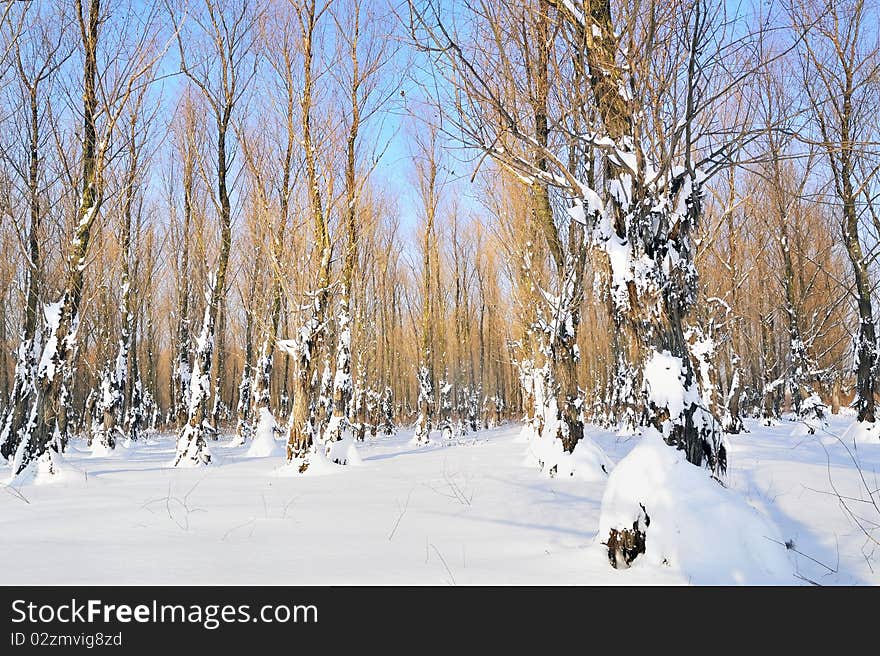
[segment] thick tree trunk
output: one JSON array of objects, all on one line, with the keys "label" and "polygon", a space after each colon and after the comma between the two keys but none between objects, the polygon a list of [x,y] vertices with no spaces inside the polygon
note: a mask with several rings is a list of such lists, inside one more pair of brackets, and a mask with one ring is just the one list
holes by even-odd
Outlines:
[{"label": "thick tree trunk", "polygon": [[103,199],[103,167],[105,143],[99,144],[96,131],[97,101],[97,43],[101,9],[99,0],[90,0],[86,15],[82,14],[82,6],[78,5],[84,59],[83,80],[82,172],[78,219],[67,253],[67,278],[61,300],[45,307],[46,326],[41,356],[36,374],[35,394],[21,401],[25,404],[26,425],[19,431],[20,440],[14,455],[13,470],[16,476],[32,463],[48,454],[51,464],[51,451],[59,451],[67,441],[67,404],[69,400],[68,382],[72,376],[77,348],[77,336],[80,318],[79,314],[84,281],[85,262],[93,226]]},{"label": "thick tree trunk", "polygon": [[38,350],[40,346],[36,341],[39,317],[40,284],[42,267],[39,244],[42,214],[39,201],[39,160],[40,126],[37,94],[39,81],[35,80],[29,87],[29,157],[28,176],[29,226],[27,238],[27,251],[28,255],[26,303],[20,342],[18,350],[12,389],[9,396],[8,404],[0,425],[0,455],[5,460],[14,454],[21,440],[21,432],[27,417],[27,410],[33,399]]},{"label": "thick tree trunk", "polygon": [[[612,297],[612,326],[620,333],[621,359],[630,370],[635,389],[645,391],[638,403],[642,422],[655,426],[669,443],[685,451],[688,461],[698,466],[707,460],[712,468],[725,461],[714,429],[702,430],[698,427],[717,423],[698,420],[697,414],[704,411],[693,401],[676,417],[671,417],[667,408],[657,406],[646,377],[646,367],[657,358],[671,356],[680,363],[679,381],[685,393],[697,393],[695,376],[682,323],[693,302],[696,278],[691,255],[690,232],[698,222],[702,212],[702,190],[686,149],[684,171],[648,182],[644,180],[643,158],[635,130],[634,106],[625,90],[630,88],[624,69],[617,62],[619,47],[609,0],[594,0],[585,15],[576,15],[569,4],[556,4],[570,25],[578,30],[597,112],[614,147],[605,160],[605,183],[629,188],[630,194],[607,194],[606,216],[592,216],[593,198],[583,199],[587,223],[595,223],[594,237]],[[688,91],[683,124],[686,145],[691,143],[692,97]],[[689,62],[688,81],[695,80],[693,52]],[[627,254],[623,266],[620,258],[612,258],[612,252]],[[643,269],[647,262],[654,262],[649,276]],[[664,262],[674,262],[667,269]]]}]

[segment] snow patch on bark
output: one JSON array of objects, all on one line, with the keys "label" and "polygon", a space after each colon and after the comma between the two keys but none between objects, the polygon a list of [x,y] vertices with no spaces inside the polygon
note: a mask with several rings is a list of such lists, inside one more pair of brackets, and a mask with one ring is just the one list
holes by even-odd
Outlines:
[{"label": "snow patch on bark", "polygon": [[649,397],[657,407],[666,407],[671,418],[678,418],[692,399],[686,398],[687,394],[683,382],[683,366],[680,358],[673,356],[667,351],[659,352],[655,351],[644,367],[644,378]]}]

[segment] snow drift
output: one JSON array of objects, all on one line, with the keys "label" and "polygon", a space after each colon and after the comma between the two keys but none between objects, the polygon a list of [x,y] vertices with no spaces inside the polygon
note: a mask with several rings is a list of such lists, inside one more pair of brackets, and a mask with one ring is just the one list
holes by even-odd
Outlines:
[{"label": "snow drift", "polygon": [[265,407],[259,408],[259,417],[253,438],[246,453],[246,457],[262,457],[281,456],[285,454],[285,447],[283,442],[276,440],[275,435],[277,431],[277,424],[275,419],[271,412]]},{"label": "snow drift", "polygon": [[63,456],[50,448],[37,459],[28,464],[17,476],[13,475],[0,484],[16,488],[31,485],[42,485],[62,483],[75,483],[86,482],[87,476],[85,472],[69,464]]},{"label": "snow drift", "polygon": [[862,444],[880,445],[880,423],[876,422],[861,422],[855,421],[849,428],[840,439],[846,444],[856,446]]},{"label": "snow drift", "polygon": [[555,476],[562,478],[572,477],[587,482],[605,481],[613,465],[599,446],[585,433],[583,437],[576,445],[572,453],[565,452],[561,439],[555,437],[555,430],[549,425],[544,427],[545,437],[538,436],[530,428],[531,438],[529,439],[525,465],[532,467],[536,466],[547,472],[555,472]]},{"label": "snow drift", "polygon": [[647,429],[640,442],[612,471],[603,497],[596,542],[605,544],[612,530],[631,529],[636,521],[645,535],[645,552],[633,561],[633,567],[668,567],[680,572],[690,583],[719,585],[742,584],[795,584],[794,569],[778,529],[738,494],[722,486],[705,470],[687,463],[683,452],[667,446],[656,429]]}]

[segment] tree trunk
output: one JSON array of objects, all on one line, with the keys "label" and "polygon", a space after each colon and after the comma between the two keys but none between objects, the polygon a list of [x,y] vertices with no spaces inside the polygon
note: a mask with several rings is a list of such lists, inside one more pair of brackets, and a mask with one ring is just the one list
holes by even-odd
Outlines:
[{"label": "tree trunk", "polygon": [[20,401],[25,404],[26,428],[18,432],[21,438],[14,454],[13,471],[17,475],[33,462],[48,455],[51,469],[52,452],[58,452],[67,439],[67,421],[66,406],[69,400],[68,382],[72,376],[76,352],[86,257],[93,227],[103,199],[103,167],[105,143],[98,144],[96,130],[97,102],[97,43],[101,9],[99,0],[89,0],[87,15],[82,14],[83,6],[77,3],[78,15],[84,52],[81,192],[78,211],[78,221],[67,251],[67,277],[60,300],[45,307],[46,326],[40,365],[36,373],[35,395]]},{"label": "tree trunk", "polygon": [[218,141],[217,146],[217,179],[221,236],[221,243],[215,274],[209,281],[207,293],[207,304],[195,356],[195,363],[190,382],[187,421],[179,435],[174,466],[185,464],[189,466],[211,463],[211,455],[207,448],[205,436],[209,428],[208,418],[208,403],[210,399],[210,380],[216,323],[224,294],[231,241],[231,209],[227,186],[228,166],[226,148],[226,137],[232,108],[227,106],[222,114],[217,116]]}]

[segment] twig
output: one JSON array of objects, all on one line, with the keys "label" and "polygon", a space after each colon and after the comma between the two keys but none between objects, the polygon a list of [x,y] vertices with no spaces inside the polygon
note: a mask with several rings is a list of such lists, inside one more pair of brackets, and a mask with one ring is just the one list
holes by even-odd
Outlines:
[{"label": "twig", "polygon": [[793,541],[789,540],[785,542],[780,542],[767,536],[763,536],[768,540],[786,548],[788,550],[793,551],[798,554],[827,569],[831,573],[837,573],[837,570],[802,552],[795,547]]},{"label": "twig", "polygon": [[2,486],[13,496],[21,500],[30,505],[30,502],[28,498],[24,496],[20,489],[16,488],[12,486]]},{"label": "twig", "polygon": [[430,543],[430,547],[434,549],[435,552],[440,559],[443,565],[450,577],[452,585],[455,585],[455,578],[442,555],[435,545],[431,544]]},{"label": "twig", "polygon": [[[225,541],[228,536],[233,532],[241,528],[243,528],[249,525],[254,525],[256,519],[252,518],[249,520],[239,525],[233,527],[226,531],[222,537],[221,536],[221,541]],[[252,530],[248,537],[253,536],[253,530]]]},{"label": "twig", "polygon": [[795,577],[813,585],[818,587],[822,587],[821,584],[815,581],[805,577],[799,574],[795,574]]},{"label": "twig", "polygon": [[401,510],[399,502],[398,503],[399,514],[397,518],[391,531],[388,536],[388,540],[391,541],[400,523],[408,508],[409,502],[414,488],[411,488],[409,492],[405,504]]},{"label": "twig", "polygon": [[299,498],[298,496],[292,498],[284,505],[283,510],[281,517],[281,519],[286,519],[286,517],[289,507]]}]

